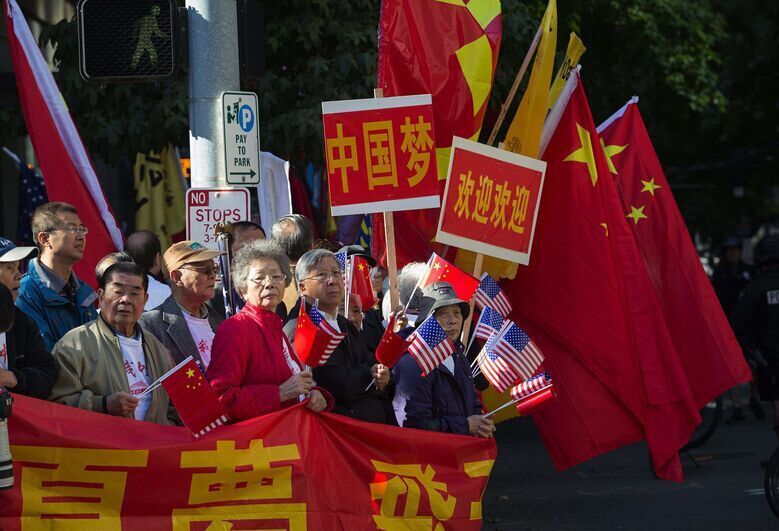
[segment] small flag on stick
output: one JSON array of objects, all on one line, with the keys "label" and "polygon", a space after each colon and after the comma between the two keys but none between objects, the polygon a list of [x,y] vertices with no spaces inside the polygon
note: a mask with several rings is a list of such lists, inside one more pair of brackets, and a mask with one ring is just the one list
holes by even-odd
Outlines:
[{"label": "small flag on stick", "polygon": [[390,368],[394,366],[398,360],[409,347],[412,342],[403,338],[393,331],[396,316],[392,315],[390,319],[381,341],[376,349],[375,356],[377,360],[383,365]]},{"label": "small flag on stick", "polygon": [[478,288],[475,295],[475,302],[479,308],[492,308],[498,312],[504,317],[508,316],[512,309],[512,305],[498,284],[488,273],[484,273],[481,278]]},{"label": "small flag on stick", "polygon": [[162,385],[173,403],[182,421],[196,438],[227,422],[228,417],[225,409],[219,400],[217,395],[191,356],[189,356],[161,377],[158,381],[158,385],[152,384],[150,388]]},{"label": "small flag on stick", "polygon": [[453,353],[455,348],[453,343],[449,340],[444,330],[434,317],[430,316],[409,338],[411,344],[408,348],[409,353],[414,357],[422,369],[422,375],[425,376],[437,367],[449,356]]},{"label": "small flag on stick", "polygon": [[435,282],[442,281],[450,283],[460,299],[465,301],[469,301],[476,291],[480,281],[451,264],[433,252],[433,254],[428,262],[428,271],[422,278],[419,287],[423,288]]},{"label": "small flag on stick", "polygon": [[294,339],[294,349],[302,363],[310,367],[314,367],[325,364],[332,353],[338,346],[346,335],[336,331],[312,305],[307,312],[305,300],[301,300],[297,326]]}]

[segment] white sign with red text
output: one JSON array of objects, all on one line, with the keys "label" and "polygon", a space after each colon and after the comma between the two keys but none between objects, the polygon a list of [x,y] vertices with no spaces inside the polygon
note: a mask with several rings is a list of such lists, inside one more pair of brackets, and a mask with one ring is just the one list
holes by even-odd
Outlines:
[{"label": "white sign with red text", "polygon": [[193,188],[188,190],[186,195],[187,215],[186,232],[188,240],[196,241],[211,249],[217,249],[217,242],[215,234],[216,224],[250,220],[250,197],[248,188],[234,187],[236,188]]}]

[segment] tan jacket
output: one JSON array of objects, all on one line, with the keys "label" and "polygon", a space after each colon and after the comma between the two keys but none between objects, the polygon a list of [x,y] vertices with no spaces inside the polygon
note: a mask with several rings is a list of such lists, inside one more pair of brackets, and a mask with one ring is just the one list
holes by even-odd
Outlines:
[{"label": "tan jacket", "polygon": [[[67,405],[107,414],[103,406],[103,397],[118,392],[130,392],[129,386],[124,367],[124,362],[118,340],[113,332],[99,315],[96,320],[69,331],[54,346],[52,354],[59,363],[60,373],[49,400]],[[147,371],[151,382],[155,381],[173,367],[172,360],[168,352],[152,334],[141,329]],[[145,420],[159,424],[170,425],[169,397],[161,386],[152,392],[152,400]]]}]

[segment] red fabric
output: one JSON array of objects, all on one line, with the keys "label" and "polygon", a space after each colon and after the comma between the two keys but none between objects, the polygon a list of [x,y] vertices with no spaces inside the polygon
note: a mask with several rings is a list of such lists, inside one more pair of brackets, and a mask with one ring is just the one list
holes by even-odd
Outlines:
[{"label": "red fabric", "polygon": [[[379,28],[378,83],[385,97],[421,94],[432,94],[437,149],[450,146],[454,135],[469,138],[480,130],[489,99],[474,113],[472,94],[455,53],[460,48],[486,35],[493,55],[482,59],[492,62],[492,73],[494,74],[501,38],[501,14],[483,29],[466,7],[442,2],[421,2],[417,0],[383,0]],[[433,250],[441,251],[440,247],[432,243],[438,225],[439,209],[394,212],[395,232],[399,243],[396,248],[398,267],[402,267],[409,262],[425,260]],[[383,215],[373,215],[373,254],[386,268],[386,249]],[[439,195],[443,195],[445,180],[439,180]]]},{"label": "red fabric", "polygon": [[[12,20],[6,8],[6,21],[7,33],[18,89],[19,97],[27,128],[45,184],[48,200],[52,202],[67,202],[76,207],[81,221],[89,230],[83,258],[75,264],[74,269],[79,279],[97,288],[94,272],[97,262],[106,255],[117,250],[97,207],[79,172],[44,99],[44,94],[35,76],[21,43],[17,40]],[[62,97],[58,93],[48,97]],[[19,31],[29,31],[26,27]]]},{"label": "red fabric", "polygon": [[636,103],[630,103],[622,116],[602,131],[601,136],[607,145],[625,147],[610,158],[617,172],[614,176],[624,210],[630,212],[631,206],[644,207],[645,219],[629,223],[659,300],[688,381],[698,406],[702,407],[711,400],[736,385],[751,380],[751,373],[698,255],[655,152]]},{"label": "red fabric", "polygon": [[390,368],[394,366],[398,360],[405,352],[412,343],[394,332],[393,329],[395,322],[395,316],[391,315],[387,327],[379,344],[375,352],[375,356],[378,361],[385,366]]},{"label": "red fabric", "polygon": [[208,379],[231,418],[236,421],[251,418],[297,404],[297,400],[280,401],[279,386],[293,375],[282,351],[282,341],[287,342],[293,360],[300,365],[283,331],[282,319],[273,312],[267,311],[247,302],[239,313],[221,323],[217,330],[212,346],[212,357],[207,372]]},{"label": "red fabric", "polygon": [[537,245],[530,265],[520,269],[516,278],[503,284],[514,309],[509,317],[523,327],[545,353],[544,365],[555,382],[558,399],[535,412],[534,419],[557,469],[565,469],[611,449],[646,438],[657,475],[663,479],[682,480],[678,450],[688,441],[700,417],[652,287],[629,228],[603,153],[578,74],[572,74],[577,84],[543,156],[548,165],[537,229]]},{"label": "red fabric", "polygon": [[424,281],[419,284],[421,289],[435,282],[442,281],[450,283],[459,298],[465,301],[469,301],[479,287],[479,280],[461,270],[448,262],[435,253],[429,265],[429,269]]},{"label": "red fabric", "polygon": [[366,260],[359,256],[352,256],[352,271],[350,292],[354,295],[359,295],[363,310],[367,310],[375,305],[376,301],[373,291],[370,276],[370,267]]},{"label": "red fabric", "polygon": [[206,427],[218,420],[226,421],[226,412],[215,393],[193,359],[189,356],[189,361],[179,367],[165,378],[161,383],[173,403],[180,418],[193,434],[197,434]]},{"label": "red fabric", "polygon": [[14,455],[15,487],[0,494],[0,520],[3,531],[20,531],[24,520],[25,528],[114,529],[137,531],[208,528],[317,530],[412,529],[481,530],[481,501],[497,451],[494,439],[432,432],[359,421],[330,413],[313,413],[302,404],[238,424],[222,426],[194,441],[186,428],[159,425],[106,415],[17,395],[8,428]]}]

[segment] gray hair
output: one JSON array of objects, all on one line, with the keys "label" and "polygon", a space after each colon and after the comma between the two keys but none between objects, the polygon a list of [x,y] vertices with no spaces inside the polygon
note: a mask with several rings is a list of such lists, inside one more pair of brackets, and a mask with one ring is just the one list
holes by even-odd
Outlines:
[{"label": "gray hair", "polygon": [[337,262],[334,253],[328,250],[319,248],[311,250],[302,255],[298,261],[295,268],[295,279],[298,284],[304,279],[308,277],[310,272],[314,267],[327,258],[331,258]]},{"label": "gray hair", "polygon": [[232,275],[233,287],[237,292],[242,294],[247,290],[249,273],[253,262],[260,259],[270,259],[276,262],[286,278],[285,285],[289,285],[292,278],[290,267],[289,259],[278,244],[270,240],[257,240],[251,242],[240,249],[234,258],[232,266]]},{"label": "gray hair", "polygon": [[304,254],[312,248],[313,244],[313,229],[311,221],[299,214],[292,214],[281,218],[271,227],[271,239],[278,243],[292,262],[296,262]]},{"label": "gray hair", "polygon": [[404,266],[399,273],[398,280],[399,297],[401,305],[406,306],[413,295],[416,286],[420,279],[427,272],[427,264],[422,262],[411,262]]}]

